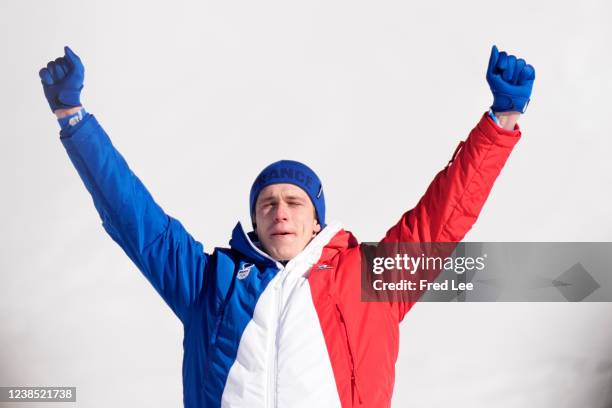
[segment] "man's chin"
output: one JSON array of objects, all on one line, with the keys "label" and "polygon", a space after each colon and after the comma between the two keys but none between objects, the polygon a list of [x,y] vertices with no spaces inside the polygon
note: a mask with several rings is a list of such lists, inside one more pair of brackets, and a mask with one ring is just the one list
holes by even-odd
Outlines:
[{"label": "man's chin", "polygon": [[274,259],[280,262],[287,261],[291,260],[294,256],[295,255],[285,254],[287,253],[283,253],[279,254],[275,255],[277,256],[273,256]]},{"label": "man's chin", "polygon": [[288,261],[292,259],[296,255],[293,251],[285,249],[280,249],[278,250],[274,249],[271,251],[269,251],[269,253],[275,260],[280,261]]}]

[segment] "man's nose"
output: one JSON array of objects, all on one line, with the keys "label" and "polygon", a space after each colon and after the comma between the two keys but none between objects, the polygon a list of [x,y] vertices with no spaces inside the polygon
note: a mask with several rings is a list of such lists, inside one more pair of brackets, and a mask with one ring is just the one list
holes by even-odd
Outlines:
[{"label": "man's nose", "polygon": [[277,221],[286,220],[288,217],[288,207],[285,203],[281,202],[279,202],[275,210],[275,220]]}]

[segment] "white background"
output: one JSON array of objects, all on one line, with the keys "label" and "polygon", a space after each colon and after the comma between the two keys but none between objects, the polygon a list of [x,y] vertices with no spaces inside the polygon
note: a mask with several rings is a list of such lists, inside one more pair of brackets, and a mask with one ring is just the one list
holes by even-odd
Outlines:
[{"label": "white background", "polygon": [[[339,219],[363,241],[376,240],[413,205],[492,101],[485,75],[491,44],[523,57],[537,69],[531,106],[520,122],[523,134],[467,241],[612,241],[612,215],[610,211],[612,58],[610,52],[612,7],[604,0],[487,2],[323,1],[129,2],[107,1],[4,1],[0,3],[0,109],[3,126],[0,164],[2,231],[0,240],[0,385],[77,385],[79,407],[135,406],[164,407],[181,405],[182,326],[122,251],[105,235],[91,201],[58,140],[58,127],[43,95],[37,70],[60,55],[68,43],[86,64],[86,81],[81,102],[95,115],[161,206],[179,219],[209,249],[226,245],[237,219],[248,223],[248,192],[253,178],[264,165],[281,158],[298,159],[312,166],[324,181],[329,219]],[[393,407],[609,407],[612,402],[612,303],[418,304],[403,321]]]}]

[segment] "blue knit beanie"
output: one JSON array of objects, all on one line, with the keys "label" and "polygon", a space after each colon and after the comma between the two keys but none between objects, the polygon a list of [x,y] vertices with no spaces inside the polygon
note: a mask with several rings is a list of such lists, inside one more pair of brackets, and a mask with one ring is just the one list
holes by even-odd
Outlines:
[{"label": "blue knit beanie", "polygon": [[321,181],[311,168],[300,162],[289,160],[282,160],[271,164],[262,170],[255,180],[250,191],[250,204],[251,218],[255,213],[255,206],[258,196],[263,189],[270,185],[284,183],[294,184],[306,192],[313,203],[318,221],[322,228],[325,226],[325,201]]}]

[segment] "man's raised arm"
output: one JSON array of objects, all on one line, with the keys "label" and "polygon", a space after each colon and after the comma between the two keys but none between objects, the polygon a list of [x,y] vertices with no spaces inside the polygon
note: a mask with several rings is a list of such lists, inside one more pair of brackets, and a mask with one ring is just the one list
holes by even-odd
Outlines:
[{"label": "man's raised arm", "polygon": [[[461,142],[446,167],[438,173],[416,206],[402,216],[398,223],[391,228],[381,242],[460,242],[475,222],[495,182],[514,146],[518,141],[521,135],[517,122],[518,118],[525,110],[528,104],[535,76],[534,68],[525,61],[499,51],[493,45],[487,71],[487,80],[493,94],[494,101],[490,111],[484,114],[465,142]],[[398,319],[402,319],[410,304],[399,304]]]},{"label": "man's raised arm", "polygon": [[87,113],[81,108],[80,95],[84,79],[84,67],[78,56],[66,46],[65,55],[51,62],[39,72],[46,97],[62,128],[60,138],[72,162],[90,194],[106,231],[123,249],[181,320],[185,321],[190,306],[196,302],[203,287],[208,256],[204,253],[202,245],[191,237],[179,222],[166,214],[155,202],[143,184],[130,169],[94,116]]}]

